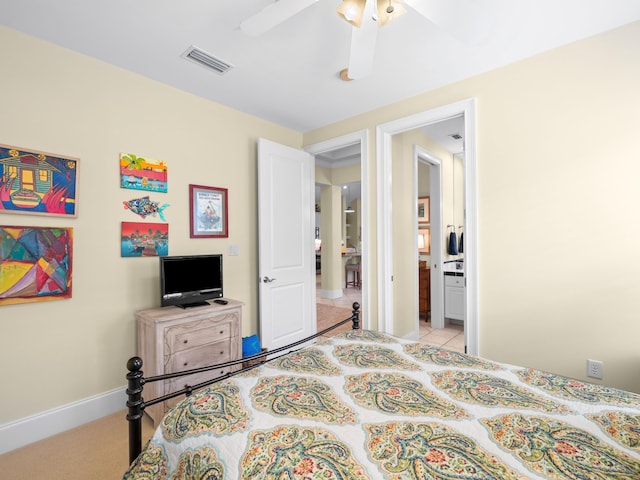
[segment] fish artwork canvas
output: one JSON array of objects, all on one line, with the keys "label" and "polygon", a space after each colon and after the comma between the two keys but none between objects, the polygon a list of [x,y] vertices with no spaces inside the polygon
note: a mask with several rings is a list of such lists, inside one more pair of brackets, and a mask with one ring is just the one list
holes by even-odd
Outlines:
[{"label": "fish artwork canvas", "polygon": [[124,209],[129,210],[144,219],[149,216],[155,217],[158,216],[161,220],[166,222],[164,215],[164,210],[170,205],[165,203],[161,205],[156,201],[152,201],[149,196],[139,197],[128,201],[123,201]]}]

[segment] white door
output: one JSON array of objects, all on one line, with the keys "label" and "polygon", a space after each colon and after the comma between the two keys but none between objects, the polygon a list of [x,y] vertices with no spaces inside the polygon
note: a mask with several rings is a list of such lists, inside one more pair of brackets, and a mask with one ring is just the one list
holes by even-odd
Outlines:
[{"label": "white door", "polygon": [[261,345],[271,350],[281,347],[315,333],[316,329],[315,287],[314,212],[314,161],[310,154],[263,139],[258,139],[258,212],[259,230],[258,234],[259,274],[259,322]]}]

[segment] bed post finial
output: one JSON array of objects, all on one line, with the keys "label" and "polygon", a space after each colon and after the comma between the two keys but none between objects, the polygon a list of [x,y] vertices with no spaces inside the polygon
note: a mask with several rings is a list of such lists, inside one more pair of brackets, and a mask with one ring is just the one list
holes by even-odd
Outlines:
[{"label": "bed post finial", "polygon": [[356,330],[360,328],[360,305],[358,302],[354,302],[352,306],[353,310],[352,313],[352,330]]},{"label": "bed post finial", "polygon": [[143,373],[142,369],[143,362],[141,358],[136,356],[129,359],[127,363],[128,372],[126,376],[128,382],[128,386],[126,392],[128,399],[126,404],[128,408],[128,414],[125,416],[129,423],[129,463],[131,464],[141,452],[142,444],[142,419],[144,406],[144,402],[142,397]]}]

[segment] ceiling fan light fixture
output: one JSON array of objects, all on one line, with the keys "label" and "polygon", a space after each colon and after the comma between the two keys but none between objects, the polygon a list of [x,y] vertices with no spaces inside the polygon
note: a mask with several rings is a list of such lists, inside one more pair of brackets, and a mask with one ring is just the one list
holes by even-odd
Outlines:
[{"label": "ceiling fan light fixture", "polygon": [[378,24],[381,27],[394,20],[407,12],[400,0],[377,0]]},{"label": "ceiling fan light fixture", "polygon": [[366,0],[345,0],[337,7],[336,12],[350,24],[357,27],[361,27],[364,11]]}]

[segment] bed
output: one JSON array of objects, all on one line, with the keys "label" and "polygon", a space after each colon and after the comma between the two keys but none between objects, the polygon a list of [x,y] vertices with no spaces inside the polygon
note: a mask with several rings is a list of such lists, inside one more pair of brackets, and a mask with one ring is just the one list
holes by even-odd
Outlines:
[{"label": "bed", "polygon": [[[219,479],[564,479],[640,480],[640,395],[530,369],[495,362],[356,328],[329,338],[319,336],[314,344],[283,354],[194,392],[169,411],[139,455],[134,448],[126,479],[198,478]],[[140,413],[141,396],[130,377],[136,370],[129,370],[129,417]],[[135,441],[135,427],[129,438]]]}]

